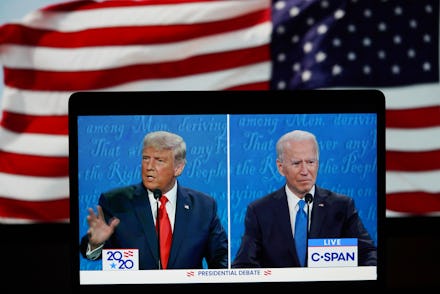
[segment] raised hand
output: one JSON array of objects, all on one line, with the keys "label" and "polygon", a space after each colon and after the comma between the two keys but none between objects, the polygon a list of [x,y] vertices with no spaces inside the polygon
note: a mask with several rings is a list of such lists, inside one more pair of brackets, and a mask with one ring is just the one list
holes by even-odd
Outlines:
[{"label": "raised hand", "polygon": [[119,224],[120,220],[117,218],[112,218],[108,225],[105,220],[103,211],[100,205],[97,205],[97,209],[98,215],[92,208],[88,208],[89,213],[87,217],[87,221],[89,226],[87,233],[89,238],[89,243],[92,250],[98,247],[108,239],[113,234],[115,227]]}]

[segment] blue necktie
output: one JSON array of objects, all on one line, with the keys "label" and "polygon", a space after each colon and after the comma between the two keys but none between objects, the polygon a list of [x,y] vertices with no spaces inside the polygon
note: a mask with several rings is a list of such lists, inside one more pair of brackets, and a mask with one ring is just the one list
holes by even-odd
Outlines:
[{"label": "blue necktie", "polygon": [[298,201],[299,209],[296,216],[295,227],[295,234],[294,238],[298,257],[300,261],[301,266],[303,267],[305,263],[306,258],[307,226],[307,216],[304,210],[305,201],[303,200]]}]

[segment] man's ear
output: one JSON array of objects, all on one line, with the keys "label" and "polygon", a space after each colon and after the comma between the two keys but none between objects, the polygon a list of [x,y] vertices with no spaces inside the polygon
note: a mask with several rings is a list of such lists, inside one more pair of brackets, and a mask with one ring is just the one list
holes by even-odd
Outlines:
[{"label": "man's ear", "polygon": [[282,176],[286,176],[284,174],[282,165],[283,165],[281,161],[277,159],[276,161],[277,169],[278,167],[278,171]]},{"label": "man's ear", "polygon": [[184,163],[179,163],[175,168],[175,173],[174,173],[176,177],[181,175],[184,169],[185,165]]}]

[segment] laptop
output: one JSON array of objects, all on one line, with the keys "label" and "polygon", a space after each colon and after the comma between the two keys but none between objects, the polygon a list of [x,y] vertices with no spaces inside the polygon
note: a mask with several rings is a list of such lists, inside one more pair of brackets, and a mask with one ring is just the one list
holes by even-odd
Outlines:
[{"label": "laptop", "polygon": [[[365,286],[379,288],[384,286],[385,160],[385,97],[379,90],[350,90],[246,91],[168,91],[146,92],[75,92],[69,98],[69,148],[71,225],[72,229],[71,260],[74,289],[81,291],[143,291],[147,289],[240,289],[247,290],[277,287],[292,287],[314,289]],[[80,243],[88,228],[87,217],[89,208],[95,209],[101,194],[111,189],[141,183],[142,143],[144,136],[151,131],[167,131],[179,134],[185,140],[187,163],[178,180],[181,185],[202,191],[216,199],[217,214],[228,236],[228,267],[221,269],[209,269],[205,262],[202,268],[163,270],[159,268],[144,270],[138,268],[139,256],[138,248],[111,248],[95,260],[86,259],[80,252]],[[278,267],[236,268],[232,266],[242,239],[247,208],[250,203],[282,187],[285,182],[276,167],[276,142],[283,134],[296,129],[305,130],[316,135],[320,150],[317,185],[353,198],[359,216],[377,248],[377,264],[365,266],[357,265],[357,239],[336,237],[308,240],[308,267]],[[108,256],[119,256],[118,261],[124,268],[112,267]]]}]

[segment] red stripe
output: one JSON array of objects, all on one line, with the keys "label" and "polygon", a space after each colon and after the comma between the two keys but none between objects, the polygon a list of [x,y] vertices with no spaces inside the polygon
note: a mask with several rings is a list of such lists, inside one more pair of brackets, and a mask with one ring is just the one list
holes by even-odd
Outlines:
[{"label": "red stripe", "polygon": [[386,195],[386,208],[392,211],[414,214],[415,215],[423,215],[428,213],[440,211],[440,193],[413,192],[403,192],[399,193],[391,193]]},{"label": "red stripe", "polygon": [[64,115],[54,116],[56,115],[48,116],[43,116],[27,115],[4,111],[2,115],[2,119],[0,121],[0,125],[11,131],[19,133],[36,133],[40,134],[63,135],[68,135],[68,116]]},{"label": "red stripe", "polygon": [[392,151],[386,151],[386,170],[391,171],[425,171],[436,170],[440,169],[440,148],[439,150],[427,151],[408,152]]},{"label": "red stripe", "polygon": [[4,198],[0,196],[0,218],[12,218],[23,219],[35,222],[56,222],[69,220],[70,216],[69,196],[59,200],[45,201],[27,201]]},{"label": "red stripe", "polygon": [[68,157],[50,157],[19,154],[0,151],[0,172],[18,175],[48,177],[65,177],[69,175],[69,161]]},{"label": "red stripe", "polygon": [[145,79],[162,79],[209,72],[238,67],[266,61],[270,60],[268,44],[255,48],[238,50],[213,54],[198,56],[175,62],[168,62],[156,64],[141,64],[104,70],[73,72],[45,71],[40,71],[20,69],[14,69],[4,68],[4,74],[5,84],[13,88],[16,88],[41,91],[75,91],[104,88]]},{"label": "red stripe", "polygon": [[76,48],[93,46],[118,45],[134,45],[157,44],[170,43],[233,31],[254,26],[261,23],[270,21],[270,10],[266,10],[254,12],[247,15],[220,21],[198,24],[155,26],[145,26],[113,27],[89,29],[76,32],[60,32],[48,30],[32,28],[16,24],[6,24],[2,29],[2,35],[0,35],[0,44],[17,44],[29,46],[54,47],[63,48]]},{"label": "red stripe", "polygon": [[85,10],[98,9],[102,8],[123,7],[146,6],[159,5],[182,4],[186,3],[213,2],[213,0],[147,0],[142,2],[140,1],[122,1],[120,0],[116,1],[112,1],[100,2],[84,0],[85,1],[74,1],[66,3],[57,4],[51,5],[40,10],[45,11],[61,11],[71,12]]},{"label": "red stripe", "polygon": [[258,82],[250,84],[243,84],[238,86],[232,87],[223,90],[269,90],[270,86],[269,82],[267,81],[263,82]]},{"label": "red stripe", "polygon": [[440,126],[440,106],[431,106],[433,107],[415,108],[411,109],[395,110],[386,110],[386,127],[391,128],[416,128],[427,127]]}]

